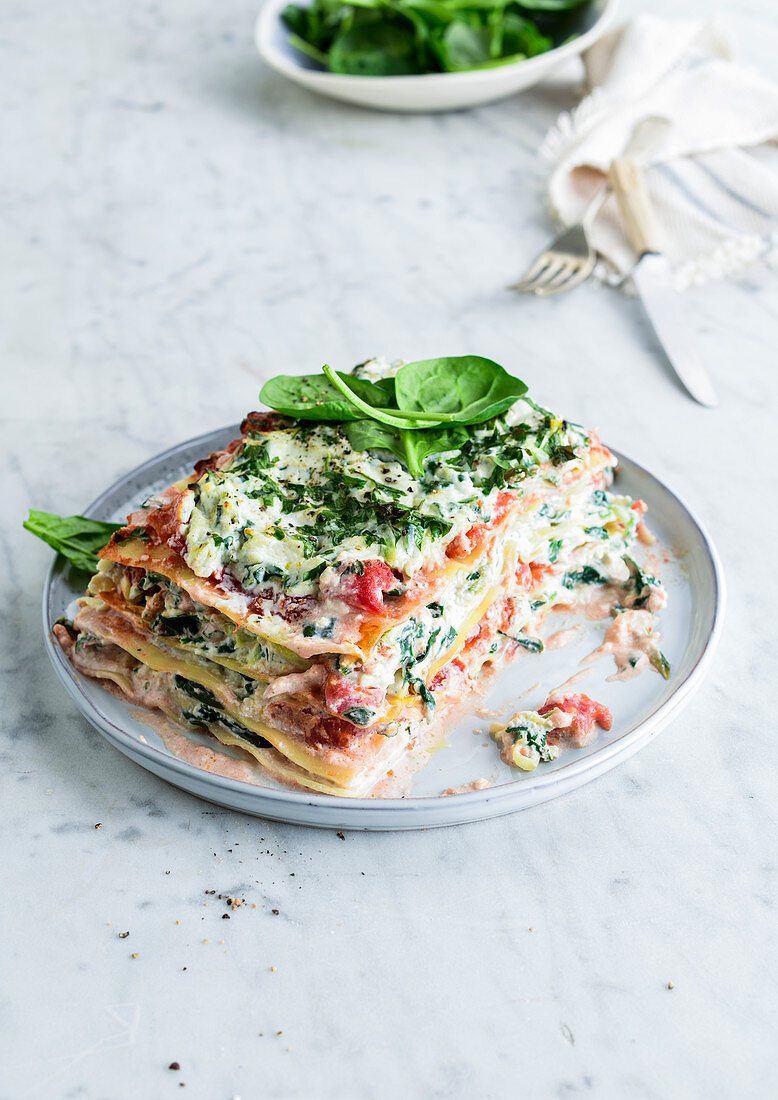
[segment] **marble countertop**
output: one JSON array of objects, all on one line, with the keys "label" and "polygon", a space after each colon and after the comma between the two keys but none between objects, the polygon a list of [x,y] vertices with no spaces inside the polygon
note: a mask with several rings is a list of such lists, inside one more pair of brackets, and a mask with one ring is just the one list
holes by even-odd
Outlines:
[{"label": "marble countertop", "polygon": [[[547,237],[539,143],[558,112],[576,103],[578,67],[524,96],[470,113],[422,117],[383,116],[315,99],[262,68],[250,42],[255,6],[190,0],[111,5],[81,0],[65,6],[7,2],[0,60],[9,87],[0,122],[6,135],[2,211],[3,391],[2,674],[0,1094],[3,1098],[314,1098],[691,1097],[774,1096],[776,988],[775,603],[771,571],[777,540],[774,430],[778,276],[758,268],[727,284],[687,292],[685,313],[722,397],[717,412],[688,401],[663,365],[637,301],[593,283],[557,300],[520,299],[503,289]],[[37,603],[51,552],[20,530],[27,507],[77,512],[117,476],[173,442],[239,418],[269,373],[356,362],[376,353],[413,358],[471,350],[514,366],[538,394],[648,466],[691,501],[717,541],[731,590],[725,633],[707,683],[663,734],[618,770],[563,799],[522,814],[468,827],[409,834],[334,834],[259,821],[205,804],[155,779],[108,746],[71,705],[44,657]],[[747,57],[769,72],[778,51],[778,16],[759,0],[744,0],[732,22]],[[653,11],[704,15],[706,0],[658,0]]]}]

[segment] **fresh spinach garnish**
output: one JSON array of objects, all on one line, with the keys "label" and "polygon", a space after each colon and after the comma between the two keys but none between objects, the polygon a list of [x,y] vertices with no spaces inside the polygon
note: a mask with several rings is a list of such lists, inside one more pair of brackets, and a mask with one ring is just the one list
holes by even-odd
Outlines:
[{"label": "fresh spinach garnish", "polygon": [[345,431],[352,449],[360,451],[387,450],[420,476],[425,458],[434,454],[457,451],[468,438],[468,432],[464,426],[454,425],[444,428],[427,428],[412,432],[399,429],[368,419],[361,419],[345,424]]},{"label": "fresh spinach garnish", "polygon": [[104,522],[80,516],[63,517],[52,513],[31,510],[28,518],[23,524],[24,528],[45,542],[79,569],[91,573],[96,572],[99,562],[97,553],[123,525]]},{"label": "fresh spinach garnish", "polygon": [[[260,394],[261,401],[282,414],[301,419],[336,421],[340,422],[360,419],[364,414],[357,411],[328,377],[321,375],[298,376],[294,377],[281,375],[273,378],[264,385]],[[389,406],[390,399],[385,389],[365,380],[348,375],[348,383],[358,398],[375,407]]]},{"label": "fresh spinach garnish", "polygon": [[351,446],[356,450],[388,450],[406,464],[414,477],[422,477],[424,459],[433,454],[460,450],[470,437],[466,427],[490,421],[507,410],[527,389],[526,385],[492,360],[478,356],[459,356],[424,360],[406,364],[399,369],[391,388],[334,371],[328,364],[323,367],[324,376],[282,377],[271,379],[262,389],[259,399],[279,412],[299,418],[342,422]]},{"label": "fresh spinach garnish", "polygon": [[493,418],[505,411],[527,392],[526,384],[512,376],[494,361],[480,356],[461,356],[424,360],[408,364],[400,368],[395,377],[395,391],[398,408],[421,417],[422,413],[434,413],[462,424],[477,424]]}]

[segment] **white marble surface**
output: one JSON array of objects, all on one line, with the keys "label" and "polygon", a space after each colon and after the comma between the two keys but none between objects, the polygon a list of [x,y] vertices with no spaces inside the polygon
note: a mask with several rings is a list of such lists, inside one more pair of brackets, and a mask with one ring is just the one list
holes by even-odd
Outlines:
[{"label": "white marble surface", "polygon": [[[685,297],[685,310],[723,400],[719,412],[703,411],[685,398],[663,367],[637,303],[593,284],[551,302],[519,299],[501,289],[547,236],[537,144],[559,109],[575,103],[574,77],[476,113],[413,118],[376,115],[314,99],[262,69],[253,52],[251,2],[27,3],[5,0],[0,65],[5,77],[3,182],[0,199],[3,394],[2,755],[0,1095],[5,1098],[323,1098],[749,1097],[776,1096],[776,991],[775,514],[763,508],[775,488],[777,276],[760,271]],[[163,784],[108,747],[70,705],[43,656],[37,603],[50,552],[19,529],[28,506],[77,512],[115,477],[167,444],[240,417],[268,373],[355,362],[377,351],[409,357],[477,350],[513,366],[541,396],[664,476],[699,509],[721,550],[730,585],[729,621],[709,682],[664,734],[624,767],[563,800],[479,826],[408,835],[332,834],[270,824],[218,810]],[[778,53],[778,15],[762,0],[742,0],[732,21],[748,57],[769,72]],[[653,10],[702,15],[706,0],[656,0]],[[232,913],[207,890],[247,899]]]}]

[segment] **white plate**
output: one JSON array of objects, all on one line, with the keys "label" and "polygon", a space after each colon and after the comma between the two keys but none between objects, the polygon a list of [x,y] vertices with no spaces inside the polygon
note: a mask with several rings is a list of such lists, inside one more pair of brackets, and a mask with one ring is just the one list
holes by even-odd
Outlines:
[{"label": "white plate", "polygon": [[[607,682],[614,669],[610,658],[599,662],[579,689],[610,706],[614,717],[613,728],[584,749],[563,751],[556,761],[520,775],[500,762],[497,747],[488,737],[489,718],[477,718],[476,708],[493,707],[506,714],[540,705],[550,690],[578,671],[578,661],[600,644],[604,624],[584,626],[574,645],[520,658],[498,678],[487,698],[475,697],[472,711],[449,731],[449,745],[436,753],[417,777],[409,798],[353,799],[291,791],[263,778],[257,785],[212,774],[175,758],[156,733],[137,717],[140,712],[75,671],[51,636],[51,627],[82,592],[83,575],[75,575],[68,564],[56,559],[49,572],[44,590],[43,615],[47,649],[54,668],[81,712],[115,747],[148,770],[195,795],[236,810],[288,822],[327,827],[386,830],[452,825],[517,811],[561,795],[612,769],[648,742],[687,701],[702,680],[720,633],[724,603],[724,583],[718,556],[698,521],[674,493],[641,467],[619,455],[618,489],[648,502],[650,527],[659,537],[659,547],[672,552],[660,573],[669,593],[668,607],[661,613],[662,648],[673,668],[668,682],[650,670],[627,682]],[[188,473],[199,458],[223,447],[240,433],[235,425],[178,445],[121,478],[87,509],[85,515],[120,522],[145,498]],[[457,787],[483,776],[497,779],[493,787],[447,797],[436,797],[449,786]],[[218,748],[214,739],[202,736],[202,742]]]},{"label": "white plate", "polygon": [[615,19],[618,0],[595,0],[582,19],[581,32],[577,38],[541,55],[497,67],[462,72],[383,77],[355,76],[330,73],[288,43],[288,32],[279,15],[290,0],[267,0],[257,20],[255,31],[256,46],[264,61],[284,76],[316,93],[369,108],[407,112],[441,111],[473,107],[504,98],[527,88],[545,78],[564,60],[580,54],[609,29]]}]

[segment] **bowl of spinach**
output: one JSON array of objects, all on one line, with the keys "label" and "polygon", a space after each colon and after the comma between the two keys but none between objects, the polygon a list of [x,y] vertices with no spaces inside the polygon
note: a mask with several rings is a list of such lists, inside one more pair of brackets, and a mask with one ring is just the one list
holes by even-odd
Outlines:
[{"label": "bowl of spinach", "polygon": [[268,0],[256,24],[256,45],[263,59],[278,72],[313,91],[362,106],[395,111],[435,111],[467,108],[509,96],[543,79],[564,59],[581,53],[612,25],[618,0],[350,0],[300,0]]}]

